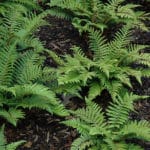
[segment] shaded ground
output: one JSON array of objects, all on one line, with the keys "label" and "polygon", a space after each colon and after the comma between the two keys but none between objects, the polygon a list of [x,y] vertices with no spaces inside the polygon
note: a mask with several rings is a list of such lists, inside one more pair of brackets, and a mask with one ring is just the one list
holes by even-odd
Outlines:
[{"label": "shaded ground", "polygon": [[[18,150],[70,150],[70,146],[72,142],[77,136],[77,134],[75,130],[58,123],[65,118],[53,116],[44,111],[40,111],[35,109],[28,111],[26,109],[26,119],[20,121],[16,129],[8,124],[6,127],[6,135],[9,141],[15,141],[21,139],[27,140],[27,143],[19,148]],[[72,26],[68,21],[57,19],[53,17],[48,17],[47,19],[51,23],[51,27],[47,26],[41,28],[38,35],[41,40],[45,43],[46,48],[52,49],[56,51],[57,53],[61,54],[70,53],[70,49],[73,45],[77,45],[85,49],[87,48],[87,42],[83,38],[79,36],[78,32]],[[138,113],[132,113],[130,118],[141,120],[145,119],[150,121],[150,98],[144,101],[140,101],[134,105]],[[143,78],[143,86],[140,86],[134,79],[133,81],[134,93],[141,94],[150,95],[150,79]],[[136,31],[134,35],[135,43],[146,44],[150,44],[150,32],[146,32]],[[80,102],[76,101],[77,102],[71,102],[68,107],[75,108],[79,106]],[[145,148],[145,150],[150,150],[150,143],[141,143]],[[51,59],[46,63],[51,64]],[[146,52],[150,52],[148,49]]]},{"label": "shaded ground", "polygon": [[70,145],[75,137],[76,137],[76,133],[74,130],[67,127],[63,125],[60,125],[59,122],[63,119],[53,116],[52,116],[48,113],[43,111],[33,110],[27,112],[26,119],[21,121],[16,128],[9,126],[7,129],[7,133],[6,133],[8,140],[13,141],[17,140],[22,139],[26,140],[28,142],[26,144],[19,148],[19,150],[68,150],[70,149]]}]

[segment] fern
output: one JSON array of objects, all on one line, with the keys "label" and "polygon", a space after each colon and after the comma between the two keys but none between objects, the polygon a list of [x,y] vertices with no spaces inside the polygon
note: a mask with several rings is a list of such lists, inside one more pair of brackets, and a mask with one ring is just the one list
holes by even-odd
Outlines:
[{"label": "fern", "polygon": [[148,121],[133,121],[129,120],[129,112],[134,110],[133,107],[133,102],[141,97],[136,95],[125,93],[122,97],[118,97],[114,103],[113,101],[107,109],[105,114],[104,114],[99,106],[95,103],[88,99],[86,99],[86,104],[87,104],[86,108],[82,108],[75,111],[70,111],[74,118],[61,122],[67,125],[77,129],[77,131],[82,135],[74,141],[71,148],[73,150],[78,150],[81,148],[82,150],[89,149],[100,150],[98,149],[109,150],[126,150],[137,149],[142,150],[143,148],[137,145],[130,143],[126,143],[126,140],[129,139],[135,138],[148,141],[149,139],[150,141],[150,129],[149,127],[150,125]]},{"label": "fern", "polygon": [[[34,35],[35,31],[42,25],[47,24],[43,18],[47,15],[47,11],[36,15],[33,13],[28,12],[24,13],[21,12],[16,9],[12,8],[12,12],[6,12],[4,16],[2,16],[2,23],[0,27],[0,43],[0,104],[0,116],[4,118],[9,122],[15,126],[16,126],[19,119],[24,118],[24,114],[21,108],[27,108],[32,109],[30,108],[36,107],[58,115],[63,116],[68,115],[68,113],[63,106],[56,97],[55,93],[47,87],[45,83],[48,80],[42,76],[45,74],[46,69],[44,66],[45,57],[41,57],[41,53],[44,51],[44,47],[40,41]],[[19,3],[20,6],[28,4],[28,2],[22,2],[17,0],[13,3]]]},{"label": "fern", "polygon": [[110,25],[110,24],[115,23],[122,23],[129,24],[133,27],[140,27],[145,30],[147,30],[147,29],[143,22],[144,19],[149,19],[148,14],[142,11],[138,12],[139,11],[135,11],[135,8],[139,7],[139,5],[131,4],[122,4],[126,1],[122,0],[110,0],[106,3],[103,2],[99,0],[51,0],[50,4],[49,2],[50,9],[49,13],[54,16],[56,16],[62,18],[71,19],[72,23],[79,31],[81,33],[84,31],[88,31],[90,27],[92,27],[98,29],[102,31]]},{"label": "fern", "polygon": [[8,48],[6,48],[0,51],[0,63],[1,61],[0,66],[0,84],[3,85],[10,85],[11,81],[11,78],[12,72],[14,68],[13,64],[15,63],[17,56],[15,50],[14,45],[10,45],[12,46]]},{"label": "fern", "polygon": [[[62,64],[62,61],[60,65],[56,70],[56,74],[58,77],[58,84],[63,91],[68,87],[74,86],[70,91],[70,93],[76,93],[84,87],[89,87],[88,96],[91,100],[95,98],[100,95],[103,90],[107,90],[111,95],[114,101],[115,97],[119,95],[123,91],[126,86],[133,88],[130,80],[130,76],[134,76],[141,85],[141,76],[149,76],[149,72],[147,68],[145,69],[140,66],[137,68],[132,68],[130,65],[134,63],[143,64],[148,67],[149,65],[149,54],[140,52],[139,51],[147,47],[147,45],[136,45],[130,43],[131,37],[131,31],[129,26],[124,26],[121,30],[116,33],[116,35],[112,41],[107,42],[103,36],[102,38],[101,32],[90,29],[89,38],[89,47],[92,52],[92,58],[88,58],[81,49],[77,47],[72,49],[74,53],[73,56],[67,54],[64,59]],[[60,62],[60,57],[58,61]],[[68,88],[67,91],[69,92]]]},{"label": "fern", "polygon": [[5,17],[5,15],[8,11],[9,10],[13,10],[15,8],[16,10],[16,7],[18,11],[25,13],[25,12],[30,11],[34,9],[41,10],[41,9],[34,0],[28,0],[24,1],[20,0],[2,0],[0,3],[0,14],[4,15]]},{"label": "fern", "polygon": [[93,145],[92,141],[91,141],[90,137],[86,136],[82,136],[80,137],[73,142],[72,145],[71,150],[83,150],[87,148],[88,148]]},{"label": "fern", "polygon": [[9,110],[5,111],[7,110],[1,109],[0,112],[0,116],[4,118],[9,122],[15,126],[17,125],[18,120],[24,118],[24,114],[21,110],[14,108],[9,108]]},{"label": "fern", "polygon": [[120,132],[122,132],[122,135],[125,136],[130,136],[130,138],[136,138],[146,140],[150,138],[148,134],[146,134],[150,132],[150,131],[148,127],[149,127],[149,123],[146,121],[142,121],[138,122],[136,121],[132,121],[134,122],[130,122],[124,126]]}]

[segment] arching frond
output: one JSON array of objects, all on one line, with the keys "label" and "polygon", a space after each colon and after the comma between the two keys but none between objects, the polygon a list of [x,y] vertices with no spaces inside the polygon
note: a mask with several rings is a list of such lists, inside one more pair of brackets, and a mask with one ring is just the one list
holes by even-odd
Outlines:
[{"label": "arching frond", "polygon": [[0,84],[3,85],[10,85],[12,81],[12,73],[14,69],[14,63],[16,62],[17,56],[15,45],[11,45],[13,46],[5,47],[5,48],[0,50]]},{"label": "arching frond", "polygon": [[24,118],[24,114],[21,110],[14,108],[8,108],[10,109],[6,111],[6,110],[0,108],[0,116],[2,117],[15,126],[17,125],[17,121],[22,118]]},{"label": "arching frond", "polygon": [[128,119],[129,112],[134,110],[133,105],[134,100],[138,99],[139,98],[138,96],[131,93],[131,94],[126,93],[123,97],[124,98],[120,97],[116,98],[115,102],[111,103],[107,110],[107,116],[109,117],[108,122],[110,126],[110,127],[114,127],[119,128],[123,125],[125,124]]},{"label": "arching frond", "polygon": [[110,104],[106,110],[106,114],[103,114],[100,107],[89,99],[86,99],[86,108],[82,108],[74,111],[70,111],[73,116],[72,117],[74,118],[62,122],[67,125],[77,129],[77,131],[81,134],[80,137],[75,140],[72,145],[71,149],[75,150],[79,150],[81,146],[83,150],[89,149],[94,150],[102,149],[103,150],[132,150],[130,149],[137,150],[142,150],[142,147],[139,146],[130,142],[130,143],[126,142],[127,139],[137,138],[138,139],[144,140],[146,141],[150,139],[149,132],[150,132],[149,123],[148,121],[131,121],[129,118],[129,112],[134,110],[133,107],[133,101],[134,101],[141,97],[136,95],[126,93],[116,99],[116,101],[110,103]]},{"label": "arching frond", "polygon": [[90,42],[89,40],[90,44],[89,46],[90,48],[94,53],[94,59],[97,60],[101,60],[105,59],[108,55],[109,51],[108,47],[106,43],[106,39],[105,41],[104,37],[102,37],[101,32],[97,31],[95,31],[91,29],[91,30],[89,34]]},{"label": "arching frond", "polygon": [[148,141],[150,140],[150,125],[148,121],[138,121],[140,122],[136,121],[132,121],[128,123],[120,130],[120,134],[123,136],[128,136],[130,138],[135,138],[142,139]]},{"label": "arching frond", "polygon": [[31,51],[32,52],[28,52],[23,55],[25,56],[21,56],[21,57],[17,62],[15,65],[16,69],[15,67],[14,77],[18,84],[25,84],[33,82],[38,79],[41,75],[42,74],[42,70],[40,66],[36,63],[39,61],[39,55],[38,55],[35,53]]},{"label": "arching frond", "polygon": [[139,7],[139,5],[131,4],[127,4],[126,5],[125,0],[110,0],[107,2],[103,2],[99,0],[52,0],[49,4],[51,11],[50,9],[50,14],[61,18],[70,18],[74,27],[76,27],[79,31],[81,33],[88,31],[91,27],[102,31],[106,28],[111,24],[115,24],[122,23],[130,25],[132,27],[140,27],[144,30],[147,30],[147,28],[144,24],[143,20],[147,19],[148,18],[148,14],[142,11],[135,11],[135,8]]},{"label": "arching frond", "polygon": [[85,150],[85,149],[90,147],[91,146],[95,144],[90,140],[90,137],[86,136],[82,136],[78,138],[72,143],[71,150]]}]

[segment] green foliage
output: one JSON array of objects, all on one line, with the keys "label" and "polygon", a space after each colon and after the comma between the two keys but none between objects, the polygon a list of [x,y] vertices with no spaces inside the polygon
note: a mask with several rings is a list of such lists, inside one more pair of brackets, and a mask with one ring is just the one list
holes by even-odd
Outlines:
[{"label": "green foliage", "polygon": [[103,113],[101,108],[95,103],[90,100],[86,99],[87,104],[86,108],[82,108],[75,111],[70,111],[73,116],[73,118],[62,122],[67,125],[77,129],[77,130],[81,135],[80,137],[75,140],[72,144],[71,150],[83,150],[87,149],[96,150],[102,149],[103,150],[140,150],[144,149],[137,145],[130,143],[126,143],[127,138],[128,139],[133,139],[131,138],[138,139],[148,141],[150,140],[150,125],[148,121],[131,121],[129,118],[129,112],[134,110],[133,109],[133,102],[139,98],[139,96],[131,94],[126,93],[121,97],[117,97],[115,102],[112,102],[108,107],[105,114]]},{"label": "green foliage", "polygon": [[55,93],[48,88],[45,84],[46,79],[45,75],[50,74],[50,70],[44,67],[44,63],[45,57],[42,57],[41,54],[43,52],[44,48],[42,44],[34,35],[35,32],[40,26],[48,24],[43,18],[47,15],[47,12],[43,12],[37,15],[33,13],[26,12],[25,14],[20,12],[16,9],[12,9],[12,11],[6,13],[2,18],[2,22],[0,28],[0,116],[6,119],[12,124],[16,126],[18,120],[25,116],[21,108],[31,108],[35,107],[46,110],[51,113],[59,114],[57,115],[64,116],[68,114],[63,105],[57,100]]},{"label": "green foliage", "polygon": [[38,6],[36,1],[34,0],[24,0],[26,1],[18,0],[1,0],[0,3],[0,14],[1,14],[5,16],[6,13],[13,10],[14,8],[16,9],[17,7],[17,11],[24,12],[34,10],[38,10],[42,9]]},{"label": "green foliage", "polygon": [[[149,70],[139,67],[134,69],[130,66],[134,63],[150,67],[150,61],[149,55],[140,51],[148,46],[131,44],[131,33],[130,28],[137,26],[147,29],[142,21],[148,16],[143,12],[134,12],[137,5],[129,4],[124,5],[124,0],[111,0],[107,3],[103,3],[98,0],[51,0],[51,9],[47,11],[36,14],[34,10],[41,10],[37,5],[35,1],[28,0],[24,1],[20,0],[6,0],[0,2],[0,91],[0,117],[4,118],[10,123],[16,126],[19,119],[24,118],[25,115],[22,108],[32,108],[36,107],[61,116],[67,116],[69,113],[56,97],[56,93],[69,95],[69,94],[81,97],[79,93],[83,87],[88,87],[87,107],[74,111],[70,111],[74,118],[63,122],[67,125],[75,128],[80,132],[81,136],[73,142],[71,150],[82,150],[87,149],[96,150],[100,149],[107,150],[143,150],[140,146],[130,143],[126,144],[126,139],[136,138],[148,141],[150,138],[149,134],[150,130],[148,121],[142,121],[138,122],[129,120],[129,112],[133,110],[133,100],[140,98],[135,95],[126,93],[126,86],[131,87],[130,76],[134,76],[141,85],[141,76],[149,76]],[[34,34],[40,26],[49,25],[44,19],[49,13],[61,17],[71,19],[74,26],[78,28],[80,32],[89,31],[89,43],[90,57],[87,57],[83,50],[78,47],[74,47],[72,55],[66,55],[62,58],[58,56],[53,52],[45,49],[43,45]],[[124,23],[129,25],[117,32],[113,40],[108,42],[102,35],[100,31],[113,23]],[[103,113],[101,108],[91,100],[96,98],[103,90],[107,90],[110,94],[113,100],[110,104],[105,113]],[[4,126],[0,130],[0,150],[14,150],[25,141],[20,141],[9,144],[8,145],[4,137]],[[59,66],[56,68],[45,67],[44,62],[46,57],[42,56],[44,51],[51,56]]]},{"label": "green foliage", "polygon": [[51,0],[49,4],[51,8],[50,9],[50,14],[58,17],[67,19],[71,19],[72,23],[79,30],[80,34],[81,32],[89,30],[89,27],[94,27],[94,28],[102,30],[106,28],[110,25],[116,23],[123,23],[132,25],[132,27],[140,27],[145,30],[147,30],[143,22],[144,19],[148,18],[148,14],[142,11],[135,11],[135,8],[139,7],[139,5],[131,4],[122,4],[126,1],[124,0],[110,0],[107,2],[103,2],[99,0]]},{"label": "green foliage", "polygon": [[0,129],[0,149],[3,150],[16,150],[16,148],[25,142],[24,140],[16,141],[18,142],[13,142],[9,144],[7,142],[4,136],[4,127],[3,125]]},{"label": "green foliage", "polygon": [[[130,43],[131,37],[131,32],[127,26],[126,26],[116,33],[116,35],[112,41],[108,42],[106,40],[99,31],[94,31],[96,30],[91,29],[89,35],[90,40],[89,47],[93,54],[93,58],[92,59],[85,56],[84,52],[80,48],[76,47],[72,48],[74,53],[72,57],[72,55],[66,55],[64,59],[64,63],[61,63],[59,67],[56,70],[58,78],[58,85],[60,85],[60,89],[62,88],[63,92],[74,94],[79,94],[78,92],[84,87],[89,87],[88,98],[92,100],[97,96],[101,94],[104,89],[108,91],[111,95],[113,99],[118,95],[124,91],[125,85],[132,88],[130,80],[130,76],[134,76],[141,85],[141,76],[149,76],[149,71],[145,72],[144,70],[148,70],[147,68],[145,69],[139,66],[138,68],[131,68],[131,64],[135,63],[150,66],[150,59],[149,54],[140,52],[138,52],[148,46],[142,45],[136,45]],[[55,59],[59,59],[57,58],[53,57]]]},{"label": "green foliage", "polygon": [[[55,94],[55,93],[49,90],[50,89],[45,86],[41,84],[43,83],[41,80],[43,73],[42,64],[39,64],[39,54],[35,51],[31,50],[26,52],[21,53],[17,52],[17,47],[13,45],[12,47],[12,45],[6,49],[1,49],[0,52],[0,86],[0,104],[1,108],[0,115],[1,116],[5,118],[11,123],[16,126],[16,123],[19,118],[23,118],[23,114],[20,109],[20,106],[26,108],[38,107],[39,108],[44,109],[52,113],[54,113],[58,114],[62,116],[67,114],[67,113],[64,109],[63,105],[56,99]],[[3,109],[3,104],[4,106],[6,105],[10,107],[10,109],[6,111],[4,107]]]}]

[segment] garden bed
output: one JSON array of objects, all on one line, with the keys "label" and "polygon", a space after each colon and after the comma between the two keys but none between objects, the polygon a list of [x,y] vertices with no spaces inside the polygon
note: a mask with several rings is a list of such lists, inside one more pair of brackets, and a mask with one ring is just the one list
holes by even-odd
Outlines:
[{"label": "garden bed", "polygon": [[[6,136],[9,141],[14,141],[18,140],[23,139],[27,141],[27,143],[19,148],[19,150],[70,150],[71,143],[77,136],[77,132],[73,129],[65,126],[59,123],[59,122],[65,118],[56,117],[44,111],[34,109],[32,110],[26,110],[26,117],[24,120],[20,120],[19,125],[18,123],[17,129],[7,124],[6,132]],[[46,48],[57,51],[57,53],[62,55],[66,53],[70,53],[70,48],[74,45],[78,45],[85,49],[87,48],[87,43],[79,35],[76,29],[74,29],[70,22],[49,16],[47,19],[51,24],[51,26],[45,26],[41,28],[38,34],[39,38],[45,43]],[[150,99],[146,99],[148,100],[140,101],[134,105],[137,112],[131,114],[132,119],[142,120],[145,119],[150,121]],[[140,94],[150,95],[150,79],[144,77],[142,81],[143,85],[144,86],[140,86],[134,79],[132,83],[134,88],[133,90],[136,94]],[[135,42],[139,43],[150,44],[149,33],[145,33],[137,31],[135,34]],[[75,109],[81,105],[81,101],[80,103],[78,99],[70,102],[68,105],[69,108]],[[144,143],[140,142],[145,148],[145,150],[150,150],[150,143]],[[46,65],[50,65],[55,66],[54,62],[50,59],[47,59]]]},{"label": "garden bed", "polygon": [[[45,111],[34,109],[29,110],[25,110],[26,114],[25,119],[20,120],[16,128],[7,123],[6,124],[6,129],[5,134],[7,138],[8,142],[11,142],[19,140],[26,140],[25,144],[18,148],[18,150],[70,150],[71,144],[78,135],[75,129],[70,128],[60,123],[60,121],[64,120],[65,118],[58,117],[50,114]],[[75,45],[79,46],[86,50],[88,46],[87,39],[80,36],[77,30],[73,27],[69,21],[68,21],[49,16],[46,18],[51,25],[49,26],[45,26],[41,27],[37,35],[44,44],[46,48],[52,50],[56,52],[60,55],[71,53],[70,48]],[[150,100],[148,97],[147,100],[142,100],[135,103],[135,108],[136,112],[132,112],[130,116],[133,119],[140,120],[144,119],[150,121]],[[135,94],[144,95],[150,95],[150,79],[146,78],[142,78],[142,86],[133,79],[132,80],[133,90],[132,90]],[[140,44],[150,44],[150,32],[142,32],[137,29],[134,33],[134,42]],[[67,108],[71,109],[75,109],[85,105],[81,100],[75,98],[70,101],[66,106]],[[57,66],[51,58],[47,58],[45,65],[53,66]],[[139,144],[141,144],[146,150],[150,150],[150,143],[145,143],[140,141]],[[146,49],[146,53],[150,53],[150,51]],[[112,32],[106,34],[113,34],[113,30]],[[147,3],[141,3],[145,5]],[[2,119],[1,122],[5,122]],[[145,7],[148,12],[149,10]]]}]

